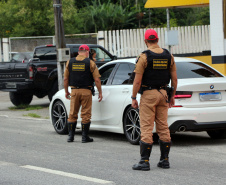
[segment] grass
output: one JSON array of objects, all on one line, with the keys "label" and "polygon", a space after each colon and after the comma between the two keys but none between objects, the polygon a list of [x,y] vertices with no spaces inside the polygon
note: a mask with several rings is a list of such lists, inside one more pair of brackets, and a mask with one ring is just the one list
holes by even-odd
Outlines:
[{"label": "grass", "polygon": [[26,115],[22,115],[25,116],[37,118],[41,118],[41,116],[34,113],[29,113]]},{"label": "grass", "polygon": [[10,110],[24,110],[28,111],[32,110],[36,110],[45,108],[45,107],[37,105],[18,105],[20,106],[9,107]]}]

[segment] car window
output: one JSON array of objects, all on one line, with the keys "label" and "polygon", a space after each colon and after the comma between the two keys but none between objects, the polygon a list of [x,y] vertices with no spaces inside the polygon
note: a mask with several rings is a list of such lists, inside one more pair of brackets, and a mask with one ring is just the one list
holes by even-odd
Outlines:
[{"label": "car window", "polygon": [[70,48],[70,50],[71,58],[76,57],[78,55],[78,51],[79,47],[77,46]]},{"label": "car window", "polygon": [[135,66],[135,64],[132,64],[122,63],[118,68],[112,82],[112,85],[130,84],[132,84],[132,81],[130,79],[131,75],[134,70]]},{"label": "car window", "polygon": [[101,83],[102,85],[106,85],[107,82],[116,64],[111,64],[113,65],[108,65],[104,67],[99,70],[101,77],[100,76]]},{"label": "car window", "polygon": [[103,50],[100,48],[99,48],[95,47],[97,48],[93,47],[90,49],[94,49],[96,52],[96,60],[99,61],[106,61],[104,62],[111,61],[112,60],[108,54]]},{"label": "car window", "polygon": [[41,60],[56,60],[57,58],[57,54],[56,47],[54,46],[50,47],[44,47],[36,48],[35,52],[34,53],[34,57],[32,58],[39,58]]},{"label": "car window", "polygon": [[223,77],[222,75],[208,66],[203,63],[197,62],[176,62],[177,71],[177,75],[178,79],[193,78],[213,77]]}]

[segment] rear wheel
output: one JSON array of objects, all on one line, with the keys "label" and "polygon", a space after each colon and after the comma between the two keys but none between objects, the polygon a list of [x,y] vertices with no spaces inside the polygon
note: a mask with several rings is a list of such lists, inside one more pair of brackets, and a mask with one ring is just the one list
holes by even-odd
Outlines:
[{"label": "rear wheel", "polygon": [[140,121],[139,112],[138,110],[131,107],[129,107],[126,112],[124,117],[123,122],[124,133],[126,137],[130,143],[136,145],[134,144],[139,144],[141,131],[140,130]]},{"label": "rear wheel", "polygon": [[55,102],[54,103],[52,107],[51,113],[52,121],[53,126],[55,130],[58,134],[66,134],[68,133],[67,120],[67,114],[66,109],[63,103],[61,103],[63,102],[59,100]]},{"label": "rear wheel", "polygon": [[23,105],[21,104],[28,105],[31,103],[31,102],[33,98],[33,94],[29,93],[23,93],[25,92],[21,93],[15,92],[10,92],[9,95],[11,102],[16,106]]},{"label": "rear wheel", "polygon": [[213,139],[226,139],[226,130],[224,129],[220,129],[222,130],[213,130],[207,131],[207,134]]}]

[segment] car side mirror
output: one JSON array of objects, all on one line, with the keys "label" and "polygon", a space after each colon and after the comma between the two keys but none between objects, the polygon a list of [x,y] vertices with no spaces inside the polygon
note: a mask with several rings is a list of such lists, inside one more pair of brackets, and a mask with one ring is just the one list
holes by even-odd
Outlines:
[{"label": "car side mirror", "polygon": [[117,60],[117,56],[115,54],[113,57],[113,60]]}]

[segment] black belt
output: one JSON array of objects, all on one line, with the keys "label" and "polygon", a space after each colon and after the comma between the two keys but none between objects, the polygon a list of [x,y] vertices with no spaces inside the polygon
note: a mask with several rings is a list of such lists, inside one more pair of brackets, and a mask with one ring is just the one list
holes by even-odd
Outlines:
[{"label": "black belt", "polygon": [[159,90],[162,89],[166,90],[166,86],[150,86],[148,87],[142,87],[143,92],[144,91],[147,90],[151,90],[155,89]]},{"label": "black belt", "polygon": [[75,86],[72,88],[70,89],[87,89],[91,90],[92,88],[93,87],[81,86]]}]

